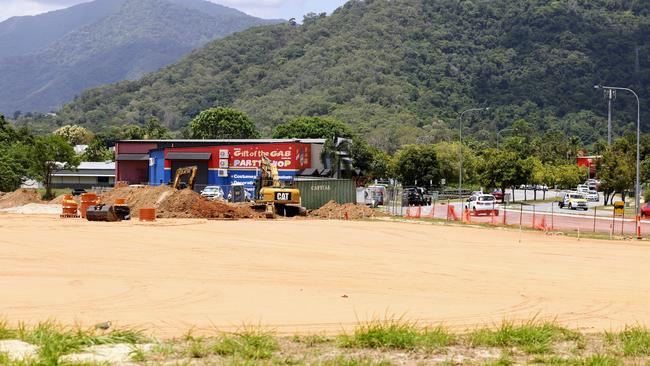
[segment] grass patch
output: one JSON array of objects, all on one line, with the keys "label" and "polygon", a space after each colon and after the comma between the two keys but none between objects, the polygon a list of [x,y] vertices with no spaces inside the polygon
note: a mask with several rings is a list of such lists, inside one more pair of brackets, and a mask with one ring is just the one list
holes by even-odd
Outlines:
[{"label": "grass patch", "polygon": [[529,363],[534,364],[540,364],[554,366],[619,366],[623,365],[623,362],[617,358],[611,356],[601,355],[593,355],[586,358],[563,358],[554,356],[535,358]]},{"label": "grass patch", "polygon": [[305,335],[307,336],[294,335],[291,339],[294,343],[298,343],[303,344],[308,347],[312,347],[332,342],[332,339],[323,335]]},{"label": "grass patch", "polygon": [[428,350],[439,349],[455,343],[456,338],[443,327],[431,328],[422,328],[418,326],[416,322],[408,321],[402,318],[391,318],[383,320],[374,320],[363,323],[357,327],[352,335],[344,335],[340,337],[342,347],[349,348],[393,349],[412,350],[418,348],[423,348]]},{"label": "grass patch", "polygon": [[639,326],[627,327],[621,332],[617,334],[615,333],[606,333],[605,338],[606,342],[612,344],[618,344],[620,348],[620,352],[625,356],[646,356],[650,355],[650,332],[647,328]]},{"label": "grass patch", "polygon": [[13,339],[17,337],[17,333],[14,329],[10,328],[10,327],[6,319],[0,319],[0,340],[7,339]]},{"label": "grass patch", "polygon": [[195,338],[190,341],[188,347],[186,351],[186,355],[190,358],[199,359],[207,357],[211,354],[210,350],[208,346],[203,338]]},{"label": "grass patch", "polygon": [[245,360],[266,360],[271,358],[275,352],[279,350],[279,346],[272,332],[265,331],[258,328],[249,327],[240,332],[223,336],[212,348],[215,353],[222,356],[231,356],[241,358]]},{"label": "grass patch", "polygon": [[477,330],[470,334],[469,341],[472,347],[480,346],[495,347],[518,347],[523,351],[530,354],[536,354],[547,353],[551,351],[554,342],[560,341],[577,340],[581,337],[578,333],[574,332],[550,322],[538,322],[534,320],[519,325],[509,322],[505,322],[496,330],[485,328]]},{"label": "grass patch", "polygon": [[372,360],[371,358],[361,357],[349,357],[339,356],[339,357],[321,362],[314,365],[325,366],[390,366],[393,364],[391,362],[383,360],[379,361]]}]

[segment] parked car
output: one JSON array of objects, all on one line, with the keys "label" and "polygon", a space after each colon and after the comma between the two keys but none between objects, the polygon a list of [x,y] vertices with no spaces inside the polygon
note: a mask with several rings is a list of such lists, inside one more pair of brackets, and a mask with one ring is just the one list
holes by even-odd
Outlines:
[{"label": "parked car", "polygon": [[585,183],[589,188],[591,190],[597,191],[600,185],[600,181],[599,181],[595,179],[588,179]]},{"label": "parked car", "polygon": [[223,200],[224,198],[224,192],[221,186],[207,186],[201,191],[200,195],[210,200]]},{"label": "parked car", "polygon": [[499,205],[494,195],[488,194],[480,194],[482,195],[471,196],[467,201],[466,208],[470,210],[473,215],[487,214],[488,215],[493,214],[498,217],[499,213]]},{"label": "parked car", "polygon": [[377,205],[384,205],[384,198],[386,195],[386,187],[382,185],[373,185],[366,188],[369,190],[374,192],[375,198],[377,202]]},{"label": "parked car", "polygon": [[87,192],[85,189],[81,188],[76,188],[72,190],[71,193],[74,196],[78,196]]},{"label": "parked car", "polygon": [[594,190],[590,190],[585,194],[585,198],[590,202],[599,202],[600,198],[598,192]]},{"label": "parked car", "polygon": [[586,193],[590,190],[589,186],[585,184],[580,184],[582,185],[578,185],[576,191],[582,193]]},{"label": "parked car", "polygon": [[502,190],[500,189],[495,189],[491,194],[499,201],[503,201],[504,197],[504,194]]},{"label": "parked car", "polygon": [[642,218],[649,218],[650,216],[650,202],[646,203],[644,203],[641,207],[640,214]]},{"label": "parked car", "polygon": [[587,199],[586,199],[584,194],[579,192],[568,192],[562,194],[561,201],[557,203],[560,208],[567,208],[573,210],[581,209],[587,211],[588,209]]},{"label": "parked car", "polygon": [[402,196],[403,206],[410,206],[412,205],[419,206],[427,205],[431,203],[431,201],[425,197],[426,189],[419,187],[408,187],[404,189]]}]

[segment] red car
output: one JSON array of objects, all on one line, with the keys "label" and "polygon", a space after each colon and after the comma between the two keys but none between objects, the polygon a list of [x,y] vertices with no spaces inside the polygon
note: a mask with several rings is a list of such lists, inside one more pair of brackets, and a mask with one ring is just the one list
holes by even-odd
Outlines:
[{"label": "red car", "polygon": [[495,189],[491,194],[495,197],[497,201],[503,201],[503,197],[504,197],[503,193],[501,189]]},{"label": "red car", "polygon": [[643,218],[650,218],[650,202],[648,203],[644,203],[641,207],[640,214],[642,219]]}]

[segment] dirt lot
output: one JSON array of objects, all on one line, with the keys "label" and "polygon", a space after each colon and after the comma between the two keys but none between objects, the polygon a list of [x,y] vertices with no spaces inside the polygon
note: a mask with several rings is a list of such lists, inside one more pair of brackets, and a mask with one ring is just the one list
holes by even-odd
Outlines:
[{"label": "dirt lot", "polygon": [[443,323],[458,330],[508,319],[556,318],[567,326],[594,332],[636,323],[650,325],[650,265],[650,248],[646,243],[593,241],[547,236],[541,233],[524,233],[520,244],[518,231],[387,222],[349,222],[320,220],[222,221],[168,219],[145,225],[138,222],[92,223],[79,220],[65,221],[53,217],[0,214],[0,290],[0,314],[11,321],[36,321],[52,318],[67,323],[93,324],[109,319],[122,326],[141,326],[161,336],[178,336],[195,326],[200,330],[226,329],[247,323],[269,325],[282,334],[324,331],[336,333],[363,319],[399,314],[428,323]]}]

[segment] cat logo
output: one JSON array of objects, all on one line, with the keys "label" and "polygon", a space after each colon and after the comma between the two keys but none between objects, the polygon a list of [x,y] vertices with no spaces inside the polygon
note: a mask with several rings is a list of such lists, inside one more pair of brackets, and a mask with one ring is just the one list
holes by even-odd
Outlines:
[{"label": "cat logo", "polygon": [[292,196],[291,192],[276,192],[275,195],[275,201],[290,201]]}]

